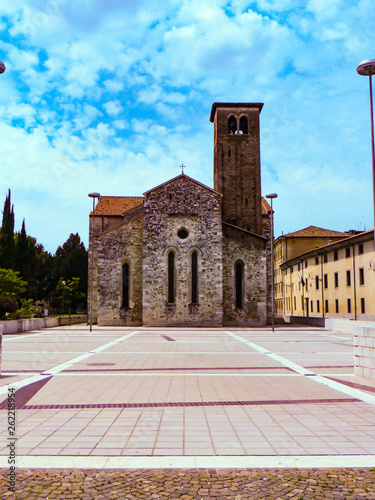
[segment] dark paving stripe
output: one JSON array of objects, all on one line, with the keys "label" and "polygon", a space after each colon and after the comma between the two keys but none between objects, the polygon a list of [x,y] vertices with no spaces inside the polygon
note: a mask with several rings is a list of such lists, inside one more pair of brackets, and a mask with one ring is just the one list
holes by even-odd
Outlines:
[{"label": "dark paving stripe", "polygon": [[168,341],[174,341],[176,340],[166,335],[161,335],[161,337]]},{"label": "dark paving stripe", "polygon": [[177,407],[195,407],[218,406],[246,406],[279,405],[302,404],[320,404],[345,403],[362,402],[358,399],[352,398],[342,398],[340,399],[312,399],[308,400],[304,399],[298,400],[275,400],[253,401],[224,401],[202,402],[171,402],[149,403],[116,403],[78,404],[64,404],[26,405],[19,409],[29,410],[44,409],[57,409],[61,410],[66,409],[80,409],[113,408],[154,408]]},{"label": "dark paving stripe", "polygon": [[[15,394],[16,409],[19,409],[25,406],[28,401],[53,377],[51,376],[44,379],[30,384],[17,390]],[[0,409],[8,409],[8,398],[0,404]]]},{"label": "dark paving stripe", "polygon": [[163,371],[193,371],[220,370],[285,370],[289,371],[294,372],[294,370],[288,367],[279,366],[281,367],[193,367],[187,368],[188,367],[155,368],[133,368],[93,369],[67,369],[62,371],[62,373],[69,372],[69,373],[74,372],[124,372]]},{"label": "dark paving stripe", "polygon": [[354,365],[323,365],[319,366],[306,366],[303,368],[310,369],[324,369],[335,368],[333,369],[342,368],[349,368],[353,369],[354,367]]},{"label": "dark paving stripe", "polygon": [[330,377],[325,377],[327,378],[340,383],[349,387],[354,388],[361,390],[364,390],[370,392],[375,393],[375,387],[373,387],[365,385],[347,381],[336,378]]}]

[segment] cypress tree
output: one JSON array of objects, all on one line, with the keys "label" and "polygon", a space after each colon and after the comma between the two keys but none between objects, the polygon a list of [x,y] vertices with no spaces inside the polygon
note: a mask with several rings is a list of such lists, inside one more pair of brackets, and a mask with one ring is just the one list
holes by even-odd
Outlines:
[{"label": "cypress tree", "polygon": [[14,229],[14,208],[11,204],[11,192],[9,188],[4,204],[3,217],[2,222],[2,226],[0,230],[0,268],[9,269],[15,269],[15,252]]}]

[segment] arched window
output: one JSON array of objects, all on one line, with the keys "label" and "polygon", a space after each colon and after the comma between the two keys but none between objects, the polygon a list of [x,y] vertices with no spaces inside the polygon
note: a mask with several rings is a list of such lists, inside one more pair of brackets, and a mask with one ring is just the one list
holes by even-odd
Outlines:
[{"label": "arched window", "polygon": [[248,121],[247,117],[243,116],[240,119],[240,125],[239,127],[240,133],[247,134],[248,134]]},{"label": "arched window", "polygon": [[195,250],[192,254],[191,263],[191,303],[193,304],[197,304],[198,302],[198,255],[196,251]]},{"label": "arched window", "polygon": [[129,308],[129,294],[130,282],[129,269],[129,265],[128,263],[124,263],[122,267],[122,307],[125,308]]},{"label": "arched window", "polygon": [[244,262],[240,261],[235,264],[235,300],[236,308],[238,309],[242,309],[243,307],[243,286],[244,268],[243,263]]},{"label": "arched window", "polygon": [[228,120],[228,133],[231,134],[236,134],[237,132],[237,121],[235,117],[234,116],[230,116]]},{"label": "arched window", "polygon": [[170,251],[168,255],[168,303],[174,303],[175,301],[175,255],[173,251]]}]

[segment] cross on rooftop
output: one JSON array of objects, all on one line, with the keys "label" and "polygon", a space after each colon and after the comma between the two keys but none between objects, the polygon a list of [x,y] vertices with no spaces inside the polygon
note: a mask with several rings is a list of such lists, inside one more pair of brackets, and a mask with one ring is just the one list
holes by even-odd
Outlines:
[{"label": "cross on rooftop", "polygon": [[182,164],[180,167],[182,171],[182,174],[184,174],[184,168],[185,168],[187,167]]}]

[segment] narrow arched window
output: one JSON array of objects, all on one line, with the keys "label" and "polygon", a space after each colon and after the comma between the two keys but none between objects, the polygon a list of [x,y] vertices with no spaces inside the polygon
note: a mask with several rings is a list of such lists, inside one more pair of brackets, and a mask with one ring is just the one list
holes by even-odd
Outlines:
[{"label": "narrow arched window", "polygon": [[230,116],[228,120],[228,133],[231,134],[236,134],[237,132],[237,121],[235,117],[234,116]]},{"label": "narrow arched window", "polygon": [[248,122],[247,117],[243,116],[240,119],[240,125],[239,127],[240,133],[244,134],[248,134]]},{"label": "narrow arched window", "polygon": [[129,269],[129,265],[128,263],[124,263],[122,267],[122,307],[125,308],[129,308],[129,292],[130,282]]},{"label": "narrow arched window", "polygon": [[168,303],[174,303],[175,301],[175,256],[173,251],[170,251],[168,255]]},{"label": "narrow arched window", "polygon": [[198,256],[196,251],[195,250],[192,254],[191,263],[191,302],[194,304],[198,303]]},{"label": "narrow arched window", "polygon": [[236,308],[238,309],[242,309],[243,307],[243,263],[241,262],[237,262],[235,266],[235,300]]}]

